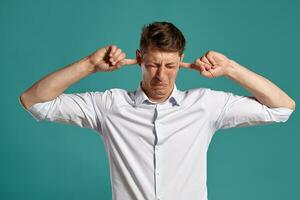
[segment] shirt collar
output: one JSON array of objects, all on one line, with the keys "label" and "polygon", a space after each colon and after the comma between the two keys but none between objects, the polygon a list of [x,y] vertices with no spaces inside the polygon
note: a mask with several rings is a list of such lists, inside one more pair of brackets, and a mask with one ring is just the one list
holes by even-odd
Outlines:
[{"label": "shirt collar", "polygon": [[[136,91],[135,90],[134,100],[136,105],[139,105],[145,102],[146,101],[155,104],[155,102],[151,101],[147,96],[143,90],[141,86],[141,81],[140,83]],[[174,82],[174,87],[171,94],[167,100],[164,103],[167,101],[169,101],[173,106],[176,105],[180,106],[180,92],[177,88],[175,83]]]}]

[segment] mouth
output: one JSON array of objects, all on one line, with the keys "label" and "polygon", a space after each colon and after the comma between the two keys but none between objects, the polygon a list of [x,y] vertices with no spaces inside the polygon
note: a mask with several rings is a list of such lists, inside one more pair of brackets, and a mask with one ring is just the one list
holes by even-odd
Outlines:
[{"label": "mouth", "polygon": [[158,87],[166,87],[168,85],[164,83],[154,83],[153,86]]}]

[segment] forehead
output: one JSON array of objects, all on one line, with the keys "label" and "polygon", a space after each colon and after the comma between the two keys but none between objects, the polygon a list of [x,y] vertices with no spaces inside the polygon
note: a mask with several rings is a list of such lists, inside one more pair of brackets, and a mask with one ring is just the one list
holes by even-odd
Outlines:
[{"label": "forehead", "polygon": [[178,52],[165,52],[157,50],[149,50],[143,55],[143,59],[144,61],[153,62],[175,62],[179,61],[180,57]]}]

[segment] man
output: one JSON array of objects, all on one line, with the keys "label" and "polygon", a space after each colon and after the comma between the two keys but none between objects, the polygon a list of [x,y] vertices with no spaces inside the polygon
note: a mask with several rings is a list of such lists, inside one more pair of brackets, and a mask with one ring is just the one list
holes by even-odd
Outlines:
[{"label": "man", "polygon": [[[155,22],[143,27],[140,43],[140,49],[136,51],[136,59],[127,59],[125,53],[115,45],[103,47],[86,57],[41,79],[20,96],[20,100],[26,109],[38,120],[46,120],[67,123],[93,129],[101,134],[107,151],[110,165],[113,200],[148,200],[152,199],[179,200],[207,200],[206,171],[206,155],[210,141],[217,130],[233,127],[244,126],[274,122],[285,122],[289,117],[295,108],[295,103],[288,95],[267,79],[249,70],[220,53],[210,51],[192,63],[183,62],[185,42],[185,38],[179,29],[169,22]],[[63,94],[64,90],[79,80],[91,74],[98,72],[108,72],[118,69],[124,65],[139,64],[142,74],[142,79],[136,91],[132,92],[121,89],[112,89],[101,92],[89,92],[78,94]],[[203,88],[191,89],[187,91],[178,90],[175,83],[177,73],[180,67],[197,70],[201,75],[210,78],[225,76],[236,82],[249,91],[253,97],[235,95],[231,93]]]}]

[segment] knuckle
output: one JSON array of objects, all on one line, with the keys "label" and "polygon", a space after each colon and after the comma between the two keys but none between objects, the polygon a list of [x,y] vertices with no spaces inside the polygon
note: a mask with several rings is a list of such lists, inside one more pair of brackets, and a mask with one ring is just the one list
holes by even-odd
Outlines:
[{"label": "knuckle", "polygon": [[121,53],[120,58],[123,59],[127,56],[126,55],[123,51],[123,53]]},{"label": "knuckle", "polygon": [[209,57],[214,53],[212,52],[214,51],[210,50],[208,52],[207,50],[206,56]]},{"label": "knuckle", "polygon": [[116,45],[112,45],[111,48],[111,50],[114,50],[118,47]]}]

